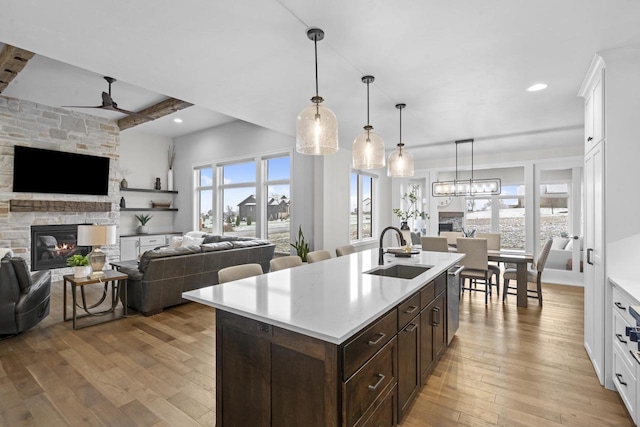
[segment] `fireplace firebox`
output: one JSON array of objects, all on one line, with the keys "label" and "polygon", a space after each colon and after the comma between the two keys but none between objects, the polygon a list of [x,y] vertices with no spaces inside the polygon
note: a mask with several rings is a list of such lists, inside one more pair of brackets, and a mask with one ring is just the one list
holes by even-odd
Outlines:
[{"label": "fireplace firebox", "polygon": [[62,225],[49,225],[31,226],[31,271],[44,270],[67,267],[66,261],[68,257],[78,254],[85,256],[90,252],[90,247],[82,246],[77,245],[78,224],[66,224]]}]

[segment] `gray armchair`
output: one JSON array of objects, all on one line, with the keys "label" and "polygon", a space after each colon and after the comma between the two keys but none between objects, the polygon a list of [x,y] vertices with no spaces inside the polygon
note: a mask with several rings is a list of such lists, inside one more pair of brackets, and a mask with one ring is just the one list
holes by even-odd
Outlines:
[{"label": "gray armchair", "polygon": [[50,304],[51,270],[41,271],[31,274],[24,259],[17,257],[12,257],[8,254],[1,259],[0,264],[0,335],[14,335],[22,332],[36,325],[49,314]]}]

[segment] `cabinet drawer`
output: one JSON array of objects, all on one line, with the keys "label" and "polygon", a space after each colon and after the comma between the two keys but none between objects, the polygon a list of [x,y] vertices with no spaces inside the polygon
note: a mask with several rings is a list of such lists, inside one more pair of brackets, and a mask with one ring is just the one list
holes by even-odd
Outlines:
[{"label": "cabinet drawer", "polygon": [[613,329],[614,327],[613,344],[614,347],[618,346],[625,361],[626,361],[629,368],[635,370],[634,366],[635,360],[628,351],[638,351],[638,346],[636,342],[632,342],[626,334],[626,327],[630,326],[619,313],[613,312]]},{"label": "cabinet drawer", "polygon": [[398,306],[398,331],[402,330],[407,323],[417,315],[420,311],[420,293],[416,293],[411,297],[407,300]]},{"label": "cabinet drawer", "polygon": [[382,394],[389,385],[393,386],[396,381],[396,360],[397,356],[396,339],[395,336],[389,343],[364,365],[344,384],[344,411],[346,423],[343,425],[354,426],[365,415],[373,404]]},{"label": "cabinet drawer", "polygon": [[446,273],[439,276],[439,277],[435,279],[435,295],[438,295],[446,290],[447,282],[447,275]]},{"label": "cabinet drawer", "polygon": [[351,341],[343,347],[343,380],[347,379],[363,365],[366,361],[386,344],[397,333],[397,310],[394,309],[360,333]]},{"label": "cabinet drawer", "polygon": [[391,427],[396,425],[396,387],[393,387],[376,407],[372,415],[363,425],[363,427]]},{"label": "cabinet drawer", "polygon": [[619,349],[614,346],[613,357],[613,373],[612,377],[614,384],[620,395],[632,419],[636,420],[636,386],[636,377],[630,372],[636,372],[630,370],[627,365],[622,359],[624,357],[619,354]]},{"label": "cabinet drawer", "polygon": [[423,288],[420,293],[420,303],[421,309],[425,308],[428,305],[434,300],[436,294],[435,291],[435,283],[436,282],[432,281]]},{"label": "cabinet drawer", "polygon": [[153,246],[155,247],[165,245],[165,236],[163,235],[157,235],[155,236],[148,236],[140,237],[140,246]]},{"label": "cabinet drawer", "polygon": [[630,325],[635,325],[636,323],[635,319],[631,315],[629,311],[629,306],[634,305],[627,296],[622,293],[616,286],[612,286],[612,294],[613,312],[620,314],[625,321]]}]

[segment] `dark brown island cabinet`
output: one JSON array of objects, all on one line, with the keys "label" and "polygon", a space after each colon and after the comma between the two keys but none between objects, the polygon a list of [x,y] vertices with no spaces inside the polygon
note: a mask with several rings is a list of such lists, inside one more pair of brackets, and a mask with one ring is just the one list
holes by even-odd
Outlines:
[{"label": "dark brown island cabinet", "polygon": [[218,309],[216,313],[216,358],[217,426],[338,427],[365,427],[394,426],[404,419],[417,395],[447,347],[447,271],[425,284],[398,305],[372,322],[342,344],[338,345]]}]

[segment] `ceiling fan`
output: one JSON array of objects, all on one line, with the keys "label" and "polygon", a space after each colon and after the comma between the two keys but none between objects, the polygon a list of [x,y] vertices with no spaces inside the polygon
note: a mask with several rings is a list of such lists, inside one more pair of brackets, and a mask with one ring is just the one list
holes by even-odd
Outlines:
[{"label": "ceiling fan", "polygon": [[69,108],[91,108],[104,109],[122,113],[133,116],[137,116],[143,118],[147,120],[154,120],[154,118],[150,116],[136,112],[131,111],[123,109],[118,107],[116,103],[111,96],[111,87],[112,83],[117,79],[107,76],[102,77],[108,82],[108,93],[103,91],[102,94],[102,104],[95,106],[62,106]]}]

